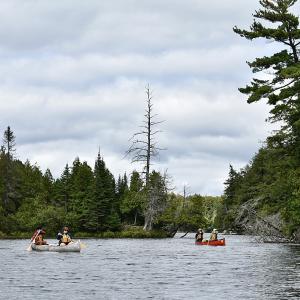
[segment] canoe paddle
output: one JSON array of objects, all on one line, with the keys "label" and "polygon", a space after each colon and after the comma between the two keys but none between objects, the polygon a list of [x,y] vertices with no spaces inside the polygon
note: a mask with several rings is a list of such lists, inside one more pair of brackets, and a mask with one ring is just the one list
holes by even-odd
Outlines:
[{"label": "canoe paddle", "polygon": [[79,239],[80,247],[82,249],[88,248],[86,247],[88,246],[84,243],[82,243]]},{"label": "canoe paddle", "polygon": [[35,233],[31,239],[30,244],[26,250],[28,251],[32,251],[32,247],[31,247],[36,237],[40,232],[42,230],[38,230],[36,233],[36,235]]}]

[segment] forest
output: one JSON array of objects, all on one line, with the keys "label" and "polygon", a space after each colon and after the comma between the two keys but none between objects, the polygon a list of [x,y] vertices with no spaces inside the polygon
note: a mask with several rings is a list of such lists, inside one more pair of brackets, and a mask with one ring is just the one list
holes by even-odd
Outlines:
[{"label": "forest", "polygon": [[147,208],[147,194],[144,180],[141,174],[135,170],[129,176],[125,173],[115,178],[106,165],[104,159],[101,154],[95,155],[95,163],[93,167],[76,157],[71,166],[65,164],[61,177],[54,179],[49,168],[44,172],[36,165],[31,164],[28,160],[24,162],[16,159],[16,138],[11,128],[7,127],[4,133],[3,142],[0,153],[0,192],[1,196],[0,215],[0,237],[28,237],[37,226],[43,226],[49,235],[53,236],[62,226],[68,225],[76,236],[89,237],[93,236],[106,237],[161,237],[172,236],[179,229],[188,231],[195,230],[200,226],[207,227],[212,227],[218,210],[223,201],[221,197],[203,197],[199,195],[186,195],[182,196],[169,190],[165,176],[155,171],[150,172],[148,188],[155,202],[153,217],[153,228],[149,230],[143,230]]},{"label": "forest", "polygon": [[265,235],[270,235],[270,227],[275,235],[286,236],[293,240],[300,240],[300,125],[300,75],[299,50],[300,40],[299,17],[294,13],[293,6],[297,1],[293,0],[273,1],[260,1],[261,8],[254,13],[254,21],[249,30],[244,30],[234,27],[234,32],[250,41],[261,39],[265,41],[276,43],[282,49],[271,55],[258,58],[248,64],[255,76],[250,84],[239,91],[246,95],[249,104],[259,101],[266,101],[271,108],[268,121],[278,125],[279,129],[273,132],[248,164],[239,171],[230,166],[229,176],[225,183],[224,202],[219,215],[225,216],[219,225],[224,228],[234,228],[241,231],[247,231],[254,234],[264,231],[262,227],[266,227]]}]

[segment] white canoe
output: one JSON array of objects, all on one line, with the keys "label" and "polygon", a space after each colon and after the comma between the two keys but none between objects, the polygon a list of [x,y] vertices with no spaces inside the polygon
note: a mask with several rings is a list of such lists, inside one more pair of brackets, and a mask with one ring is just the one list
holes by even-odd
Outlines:
[{"label": "white canoe", "polygon": [[38,245],[32,244],[31,246],[32,250],[37,251],[41,251],[60,252],[80,252],[81,248],[80,243],[80,241],[72,243],[63,246],[53,245]]}]

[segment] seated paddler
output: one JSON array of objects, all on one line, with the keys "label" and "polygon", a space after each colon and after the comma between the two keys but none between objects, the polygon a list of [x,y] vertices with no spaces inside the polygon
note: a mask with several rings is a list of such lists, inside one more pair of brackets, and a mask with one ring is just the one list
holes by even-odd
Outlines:
[{"label": "seated paddler", "polygon": [[36,234],[34,241],[35,245],[47,245],[47,241],[43,239],[45,238],[44,237],[46,232],[44,229],[39,229],[39,230]]},{"label": "seated paddler", "polygon": [[218,236],[217,238],[218,233],[217,229],[213,229],[212,234],[211,232],[210,239],[211,241],[218,240]]},{"label": "seated paddler", "polygon": [[72,242],[72,240],[71,236],[69,232],[69,228],[66,226],[65,226],[62,231],[64,233],[59,232],[57,236],[57,238],[59,241],[59,245],[62,246],[68,245],[68,244]]},{"label": "seated paddler", "polygon": [[198,242],[202,242],[203,240],[203,234],[204,234],[202,229],[200,228],[199,228],[195,236],[195,240]]}]

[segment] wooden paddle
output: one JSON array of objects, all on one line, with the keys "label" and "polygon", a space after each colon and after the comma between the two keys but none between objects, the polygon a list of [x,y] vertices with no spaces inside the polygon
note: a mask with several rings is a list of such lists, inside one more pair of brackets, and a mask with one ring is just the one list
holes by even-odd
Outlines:
[{"label": "wooden paddle", "polygon": [[29,251],[32,251],[32,247],[31,247],[36,237],[41,231],[42,230],[38,230],[36,233],[36,235],[35,233],[31,239],[31,241],[27,249],[25,250]]}]

